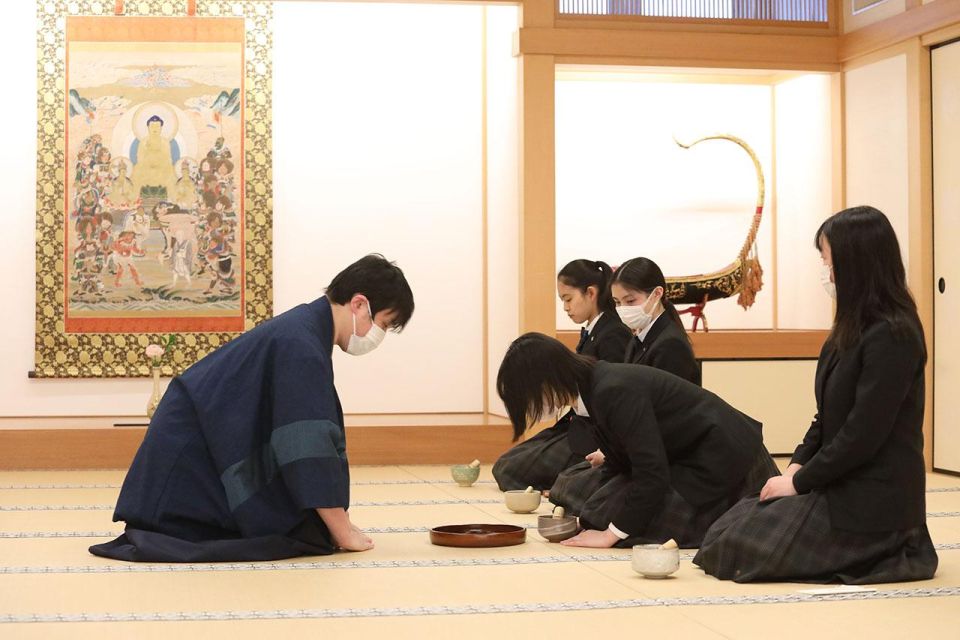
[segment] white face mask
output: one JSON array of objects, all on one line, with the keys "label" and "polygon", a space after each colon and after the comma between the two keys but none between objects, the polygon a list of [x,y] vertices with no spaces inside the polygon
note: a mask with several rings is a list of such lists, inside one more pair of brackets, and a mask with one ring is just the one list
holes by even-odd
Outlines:
[{"label": "white face mask", "polygon": [[356,315],[353,315],[353,333],[350,338],[347,347],[346,352],[351,355],[358,356],[366,354],[374,350],[385,338],[386,332],[373,321],[373,315],[368,301],[367,305],[369,318],[372,326],[365,336],[357,336],[356,323]]},{"label": "white face mask", "polygon": [[660,300],[661,296],[650,295],[644,304],[632,306],[621,305],[617,307],[617,312],[623,322],[634,332],[639,332],[646,328],[654,319],[652,312],[656,307]]},{"label": "white face mask", "polygon": [[832,266],[824,264],[821,266],[820,281],[826,292],[831,298],[836,299],[837,296],[835,283],[831,281]]}]

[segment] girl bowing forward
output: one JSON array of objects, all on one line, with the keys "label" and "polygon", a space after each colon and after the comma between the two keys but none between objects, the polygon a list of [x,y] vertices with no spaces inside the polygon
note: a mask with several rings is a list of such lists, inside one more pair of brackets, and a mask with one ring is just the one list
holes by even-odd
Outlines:
[{"label": "girl bowing forward", "polygon": [[590,418],[594,436],[607,460],[602,468],[609,479],[589,498],[579,517],[586,531],[564,543],[575,546],[608,547],[674,538],[684,547],[698,546],[708,527],[742,497],[757,492],[776,469],[762,442],[761,425],[695,384],[651,367],[601,362],[569,351],[559,341],[541,334],[529,333],[518,338],[509,348],[499,370],[497,389],[507,409],[517,437],[541,417],[560,406],[575,406],[578,414]]},{"label": "girl bowing forward", "polygon": [[[609,288],[613,273],[605,262],[579,259],[566,264],[557,276],[557,292],[565,311],[574,322],[583,325],[576,349],[577,353],[613,362],[622,362],[631,336],[630,331],[620,320]],[[585,424],[585,419],[570,410],[553,426],[518,444],[503,454],[493,467],[493,474],[501,490],[506,491],[532,486],[539,490],[549,490],[561,473],[577,466],[592,449],[589,445],[589,425]]]}]

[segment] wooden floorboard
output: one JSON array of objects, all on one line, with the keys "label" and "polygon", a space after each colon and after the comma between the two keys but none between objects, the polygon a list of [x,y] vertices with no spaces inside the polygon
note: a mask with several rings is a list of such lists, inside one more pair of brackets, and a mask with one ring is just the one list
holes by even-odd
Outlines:
[{"label": "wooden floorboard", "polygon": [[[738,331],[688,332],[696,358],[702,360],[752,360],[775,359],[817,359],[829,332],[820,330],[797,330],[757,331]],[[579,331],[557,331],[557,338],[573,350],[579,340]]]},{"label": "wooden floorboard", "polygon": [[[352,464],[374,465],[387,464],[430,464],[467,463],[476,458],[484,462],[492,462],[511,445],[511,429],[504,419],[482,414],[456,414],[410,415],[397,414],[389,416],[376,416],[365,420],[356,415],[347,419],[348,455]],[[145,427],[115,427],[107,418],[98,424],[88,419],[78,425],[64,419],[64,429],[53,426],[31,427],[28,419],[23,419],[20,428],[0,428],[0,469],[74,469],[127,468],[147,431]],[[43,418],[43,425],[56,425],[56,418]]]}]

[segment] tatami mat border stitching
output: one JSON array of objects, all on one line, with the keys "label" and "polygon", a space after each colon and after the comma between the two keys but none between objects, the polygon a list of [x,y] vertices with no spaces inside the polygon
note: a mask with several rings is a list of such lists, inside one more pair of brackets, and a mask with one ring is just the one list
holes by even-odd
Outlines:
[{"label": "tatami mat border stitching", "polygon": [[[62,489],[121,489],[121,484],[86,484],[54,483],[42,483],[40,484],[20,484],[0,485],[0,490]],[[368,481],[352,482],[351,487],[368,486],[430,485],[456,485],[455,481],[437,480],[394,480],[392,481]],[[926,489],[926,493],[941,493],[960,492],[960,486],[956,487],[943,487]],[[496,480],[482,480],[473,483],[477,485],[496,485]]]},{"label": "tatami mat border stitching", "polygon": [[[0,567],[0,574],[90,574],[113,573],[185,573],[247,571],[341,570],[346,569],[438,568],[455,567],[543,565],[596,562],[630,562],[629,550],[617,550],[621,553],[602,553],[573,556],[504,557],[486,558],[452,558],[408,560],[339,561],[278,563],[274,562],[240,563],[174,564],[131,564],[72,566],[20,566]],[[934,545],[938,551],[960,549],[960,542]],[[686,561],[692,560],[695,553],[681,553],[680,558]]]},{"label": "tatami mat border stitching", "polygon": [[252,611],[119,613],[50,614],[0,614],[0,623],[99,622],[135,622],[302,619],[450,616],[462,615],[561,612],[641,608],[648,607],[773,604],[902,599],[909,598],[954,597],[960,594],[960,587],[944,587],[932,589],[902,589],[886,591],[872,591],[819,596],[798,593],[794,594],[718,597],[613,600],[544,603],[502,604],[382,608],[330,609],[303,609]]},{"label": "tatami mat border stitching", "polygon": [[[116,537],[123,533],[122,528],[110,531],[0,531],[0,539],[31,539],[54,538],[111,538]],[[370,527],[361,529],[366,533],[373,535],[411,533],[428,533],[431,527],[421,526],[406,526],[404,527]],[[536,525],[528,524],[526,525],[518,525],[530,530],[537,529]]]},{"label": "tatami mat border stitching", "polygon": [[[631,559],[628,551],[617,555],[607,554],[593,554],[581,556],[549,556],[494,558],[446,558],[440,559],[304,562],[277,563],[273,562],[251,563],[167,564],[127,564],[88,566],[36,566],[0,567],[0,574],[86,574],[109,573],[185,573],[239,571],[271,571],[364,569],[419,568],[569,564],[581,562],[626,562]],[[683,558],[690,561],[694,554],[684,554]]]},{"label": "tatami mat border stitching", "polygon": [[[38,484],[22,484],[0,485],[0,490],[48,489],[121,489],[121,484],[93,484],[71,483],[40,483]],[[413,479],[409,480],[363,481],[351,482],[351,486],[377,486],[400,485],[456,485],[456,481],[448,480],[420,480]],[[496,485],[496,480],[479,480],[473,484]],[[950,490],[960,491],[959,487]]]},{"label": "tatami mat border stitching", "polygon": [[[458,499],[447,499],[443,500],[412,500],[390,501],[365,501],[351,502],[350,507],[379,507],[412,506],[457,505],[501,504],[503,499],[480,499],[476,500]],[[100,505],[0,505],[0,512],[35,511],[61,511],[113,510],[115,505],[102,504]]]},{"label": "tatami mat border stitching", "polygon": [[[449,500],[422,500],[400,501],[363,501],[351,503],[350,507],[386,507],[409,506],[479,505],[503,504],[501,499],[482,499],[478,500],[456,499]],[[0,505],[0,512],[66,511],[94,511],[113,510],[116,505]],[[939,512],[927,512],[925,517],[932,518],[960,517],[960,511],[943,511]]]}]

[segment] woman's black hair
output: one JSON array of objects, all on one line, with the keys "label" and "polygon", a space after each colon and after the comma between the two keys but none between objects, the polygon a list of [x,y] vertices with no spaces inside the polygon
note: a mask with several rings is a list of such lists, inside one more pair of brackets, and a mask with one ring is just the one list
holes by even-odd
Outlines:
[{"label": "woman's black hair", "polygon": [[542,418],[544,403],[557,409],[575,401],[581,389],[589,384],[595,362],[594,358],[577,354],[555,339],[540,333],[526,333],[515,340],[508,349],[500,366],[497,379],[497,391],[505,405],[513,427],[514,441],[520,438],[529,426]]},{"label": "woman's black hair", "polygon": [[401,269],[394,263],[387,260],[380,254],[370,254],[353,263],[335,276],[327,288],[326,293],[329,300],[340,305],[348,304],[355,294],[362,294],[368,299],[373,313],[392,309],[396,314],[391,327],[399,332],[409,322],[414,310],[414,301],[411,289]]},{"label": "woman's black hair", "polygon": [[686,330],[674,304],[667,297],[667,288],[663,272],[656,263],[646,257],[638,257],[625,261],[614,273],[612,282],[617,282],[629,289],[643,292],[650,295],[656,287],[661,287],[664,291],[661,301],[667,314],[686,334]]},{"label": "woman's black hair", "polygon": [[[833,272],[837,295],[834,323],[829,339],[837,348],[845,349],[857,344],[866,328],[878,321],[886,321],[896,335],[904,336],[915,330],[923,337],[923,330],[914,300],[907,287],[905,270],[896,234],[887,217],[879,210],[870,206],[858,206],[841,211],[826,219],[816,232],[814,240],[815,249],[822,250],[823,238],[828,242],[831,252]],[[924,343],[924,363],[927,356]]]},{"label": "woman's black hair", "polygon": [[610,285],[613,273],[609,265],[601,261],[595,261],[584,259],[579,259],[570,262],[561,269],[557,277],[559,281],[565,285],[576,288],[585,294],[588,288],[592,286],[597,289],[597,305],[600,312],[616,313],[616,307],[610,289]]}]

